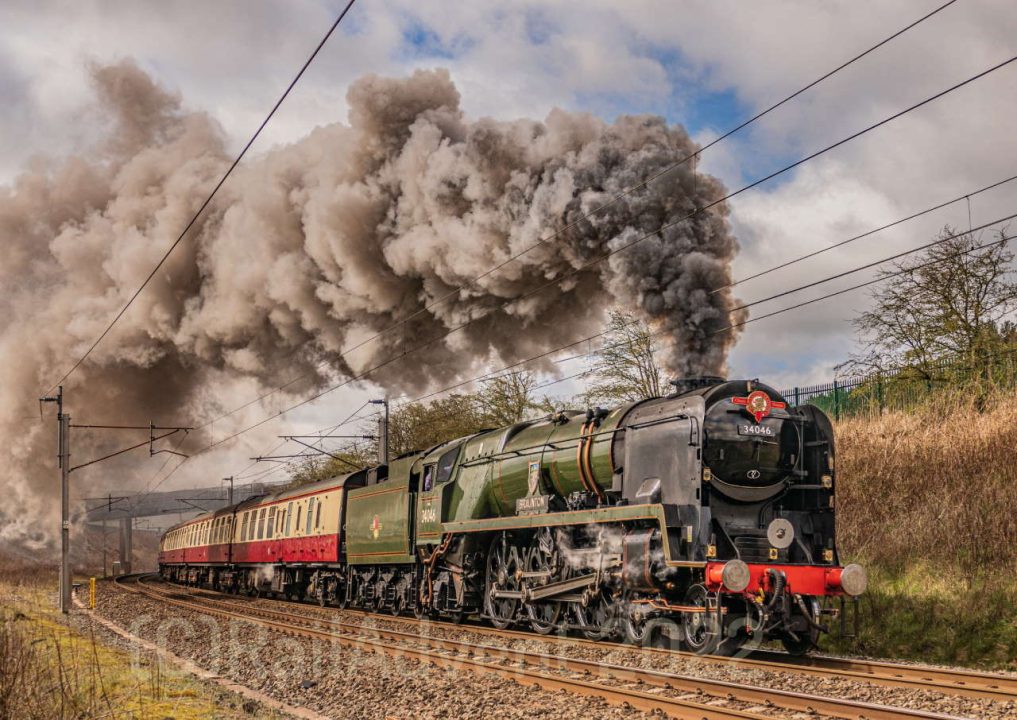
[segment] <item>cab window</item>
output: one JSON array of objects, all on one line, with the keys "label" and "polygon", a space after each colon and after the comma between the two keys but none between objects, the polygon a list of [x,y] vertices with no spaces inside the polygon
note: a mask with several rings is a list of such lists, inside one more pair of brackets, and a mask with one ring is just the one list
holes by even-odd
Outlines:
[{"label": "cab window", "polygon": [[437,474],[436,483],[444,483],[450,479],[459,451],[458,446],[447,451],[440,456],[437,466]]},{"label": "cab window", "polygon": [[424,470],[423,485],[423,490],[428,491],[432,490],[434,486],[434,480],[436,472],[436,467],[433,463],[425,466]]}]

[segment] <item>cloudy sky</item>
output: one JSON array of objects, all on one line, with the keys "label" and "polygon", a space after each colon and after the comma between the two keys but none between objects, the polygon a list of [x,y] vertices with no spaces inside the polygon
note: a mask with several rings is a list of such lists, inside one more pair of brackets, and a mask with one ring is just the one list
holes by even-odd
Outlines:
[{"label": "cloudy sky", "polygon": [[[477,2],[360,0],[254,147],[255,154],[345,117],[348,83],[367,72],[401,76],[417,68],[447,67],[462,95],[462,106],[471,117],[543,118],[555,107],[592,112],[608,120],[627,113],[658,113],[705,143],[943,3],[939,0],[812,2],[769,0],[762,2]],[[0,8],[0,182],[9,183],[36,155],[68,153],[94,140],[105,120],[94,113],[87,66],[130,57],[190,107],[211,113],[239,150],[344,4],[336,1],[237,2],[23,2],[7,0]],[[734,267],[738,278],[1017,174],[1017,133],[1013,132],[1017,81],[1017,62],[732,200],[731,219],[742,249]],[[1017,54],[1017,7],[1008,0],[958,0],[952,6],[704,154],[700,165],[734,190]],[[826,380],[855,347],[851,319],[867,305],[865,290],[749,325],[731,358],[731,375],[763,378],[780,387]],[[969,223],[969,204],[962,202],[926,217],[736,288],[746,302],[927,242],[945,223],[964,228]],[[975,226],[1014,212],[1017,182],[970,199],[970,218]],[[324,400],[292,418],[297,427],[324,425],[371,394],[364,390]],[[756,316],[866,279],[861,274],[751,309]],[[281,423],[233,450],[234,461],[283,430]]]}]

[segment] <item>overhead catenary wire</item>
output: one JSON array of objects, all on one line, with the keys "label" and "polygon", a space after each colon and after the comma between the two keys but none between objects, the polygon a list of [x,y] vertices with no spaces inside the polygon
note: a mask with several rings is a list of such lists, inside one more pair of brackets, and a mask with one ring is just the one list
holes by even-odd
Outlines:
[{"label": "overhead catenary wire", "polygon": [[[534,242],[461,285],[453,288],[447,293],[397,321],[390,324],[341,353],[340,357],[345,358],[351,353],[451,299],[466,287],[487,277],[577,225],[582,221],[594,217],[637,190],[647,186],[697,158],[702,153],[725,140],[870,54],[954,4],[958,0],[950,0],[941,5],[859,53],[810,82],[738,124],[701,147],[693,153],[689,153],[638,183],[623,189],[600,205],[576,216],[573,220]],[[300,381],[311,377],[313,373],[302,373],[229,411],[216,416],[207,422],[215,422],[268,398]],[[324,362],[317,365],[319,369],[325,366]]]},{"label": "overhead catenary wire", "polygon": [[[647,234],[586,263],[563,276],[541,286],[519,298],[514,298],[508,302],[517,302],[559,282],[565,278],[587,269],[618,253],[622,252],[670,227],[733,197],[757,186],[888,123],[1008,65],[1017,60],[1015,56],[951,86],[880,121],[872,124],[826,147],[796,161],[707,205],[684,217],[662,226],[652,233]],[[420,350],[476,321],[474,318],[420,345],[389,358],[341,382],[295,404],[278,411],[256,423],[241,429],[211,444],[201,452],[206,452],[289,412],[340,388],[400,359]]]},{"label": "overhead catenary wire", "polygon": [[912,267],[904,268],[894,272],[886,274],[865,282],[765,314],[732,324],[723,330],[739,327],[761,320],[805,307],[815,303],[835,297],[918,270],[957,257],[970,254],[993,246],[1002,244],[1017,237],[1017,235],[1004,236],[999,239],[954,253],[941,258],[936,258]]},{"label": "overhead catenary wire", "polygon": [[[888,275],[884,278],[879,278],[809,301],[805,303],[732,325],[725,329],[736,327],[801,307],[863,287],[874,284],[880,280],[898,276],[907,271],[902,271]],[[547,356],[603,336],[609,334],[611,330],[606,330],[601,332],[558,347],[514,364],[492,371],[489,375],[500,373]],[[408,402],[419,402],[468,384],[484,379],[487,375],[476,378],[472,378],[418,397]],[[940,262],[951,257],[971,253],[1006,241],[1012,238],[1004,236],[1002,239],[971,248],[948,257],[933,260],[911,269],[912,270]],[[537,387],[547,387],[596,371],[595,367],[579,373],[544,383]],[[597,355],[605,349],[613,346],[609,345],[598,349],[583,356],[574,357],[592,357]],[[1017,215],[1015,214],[973,229],[978,230],[993,224],[997,224]],[[810,282],[808,285],[790,289],[786,295],[816,285]],[[968,234],[969,230],[949,237],[940,239],[937,244],[941,242]],[[664,334],[669,331],[663,330],[648,334],[651,338]],[[901,255],[917,252],[928,246],[923,246],[913,249]],[[884,263],[894,260],[897,256],[886,258],[880,263]],[[853,271],[835,276],[840,277]],[[827,281],[837,279],[834,277],[830,277]],[[624,343],[615,343],[614,346],[619,346]],[[870,263],[863,267],[871,267]]]},{"label": "overhead catenary wire", "polygon": [[[187,458],[180,462],[168,473],[156,483],[155,479],[164,469],[169,460],[169,457],[157,473],[149,482],[143,492],[139,495],[139,499],[143,499],[152,493],[174,474],[183,465]],[[364,418],[358,418],[359,413],[370,404],[368,400],[338,423],[334,425],[319,429],[315,434],[324,434],[332,432],[354,420]],[[290,441],[284,438],[263,455],[272,455]],[[256,459],[239,471],[234,473],[234,476],[241,476],[257,464]]]},{"label": "overhead catenary wire", "polygon": [[79,368],[123,316],[185,237],[210,204],[220,189],[236,168],[316,57],[352,7],[356,0],[350,0],[333,23],[251,137],[175,240],[165,252],[142,283],[83,355],[52,386],[44,395],[50,394]]},{"label": "overhead catenary wire", "polygon": [[[801,308],[869,286],[918,269],[942,262],[953,257],[968,254],[1009,241],[1015,236],[1004,236],[1000,239],[967,249],[946,257],[933,259],[914,267],[893,272],[859,284],[799,303],[795,305],[737,323],[731,324],[728,329],[742,326]],[[506,366],[477,377],[461,381],[449,386],[404,401],[403,405],[417,403],[444,393],[537,360],[556,352],[585,343],[609,333],[611,331],[603,331]],[[544,383],[537,387],[548,387],[590,373],[593,368],[576,374]],[[664,330],[649,335],[655,337],[668,331]]]},{"label": "overhead catenary wire", "polygon": [[767,297],[732,308],[731,312],[742,310],[817,286],[838,279],[863,271],[942,244],[963,236],[1007,221],[1017,217],[1017,212],[970,229],[942,236],[938,239],[917,247],[859,266],[826,277],[791,289],[785,290]]},{"label": "overhead catenary wire", "polygon": [[[606,260],[613,256],[625,251],[669,228],[684,222],[692,217],[777,177],[855,139],[976,81],[1017,61],[1017,55],[1005,60],[885,118],[849,135],[834,143],[803,157],[692,212],[615,248],[549,281],[518,297],[509,299],[500,307],[526,299]],[[399,360],[415,353],[489,316],[482,315],[473,317],[427,341],[386,359],[354,375],[307,398],[274,413],[209,445],[203,452],[232,440],[285,414],[316,400]]]},{"label": "overhead catenary wire", "polygon": [[779,264],[719,287],[712,290],[711,294],[725,290],[815,257],[861,239],[865,238],[946,207],[962,200],[968,200],[968,221],[969,229],[971,224],[970,211],[970,198],[1009,183],[1017,179],[1017,174],[944,202],[943,202],[881,226],[867,231],[836,243],[788,260]]}]

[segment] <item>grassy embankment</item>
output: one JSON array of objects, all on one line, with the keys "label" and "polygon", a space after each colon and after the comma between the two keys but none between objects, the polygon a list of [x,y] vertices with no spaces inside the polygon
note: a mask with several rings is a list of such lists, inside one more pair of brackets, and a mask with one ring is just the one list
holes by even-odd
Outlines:
[{"label": "grassy embankment", "polygon": [[848,419],[838,423],[838,514],[840,547],[846,558],[866,565],[870,573],[869,591],[862,601],[862,629],[857,642],[833,640],[832,648],[881,656],[1017,670],[1017,399],[1011,389],[994,395],[979,409],[970,396],[941,397],[909,412],[890,412],[880,417]]},{"label": "grassy embankment", "polygon": [[143,653],[135,664],[130,653],[103,644],[89,633],[76,631],[64,624],[55,607],[55,570],[43,571],[37,567],[29,569],[12,565],[0,568],[0,720],[59,720],[75,718],[173,718],[177,720],[245,717],[243,710],[231,710],[220,705],[221,693]]}]

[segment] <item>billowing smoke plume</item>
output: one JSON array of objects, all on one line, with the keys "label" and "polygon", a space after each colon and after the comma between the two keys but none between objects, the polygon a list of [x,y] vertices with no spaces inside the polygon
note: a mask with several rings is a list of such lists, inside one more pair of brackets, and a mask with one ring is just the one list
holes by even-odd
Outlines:
[{"label": "billowing smoke plume", "polygon": [[[475,278],[696,149],[684,130],[653,116],[625,116],[610,125],[590,115],[555,110],[543,121],[468,120],[447,71],[436,70],[398,79],[365,76],[348,89],[349,123],[320,127],[298,142],[274,149],[243,165],[121,322],[74,376],[75,405],[92,418],[125,422],[181,421],[208,415],[203,389],[222,378],[249,377],[269,387],[307,372],[312,380],[289,389],[305,393],[326,379],[362,371],[472,320],[471,324],[370,375],[394,393],[443,385],[491,363],[509,363],[598,331],[610,305],[634,310],[658,329],[666,329],[667,365],[675,374],[722,373],[731,342],[730,294],[708,292],[729,282],[729,263],[738,248],[720,205],[659,233],[657,229],[723,196],[720,183],[685,166],[643,187],[477,282]],[[111,120],[107,142],[84,157],[37,161],[8,188],[0,188],[0,238],[3,244],[0,351],[0,423],[14,460],[2,477],[19,503],[52,492],[52,425],[37,423],[36,396],[86,349],[156,263],[231,160],[220,127],[205,113],[191,112],[130,62],[92,70],[99,102]],[[576,274],[571,271],[650,232],[654,237]],[[430,305],[430,309],[360,349],[345,353],[366,338]],[[553,287],[527,295],[549,281]]]}]

